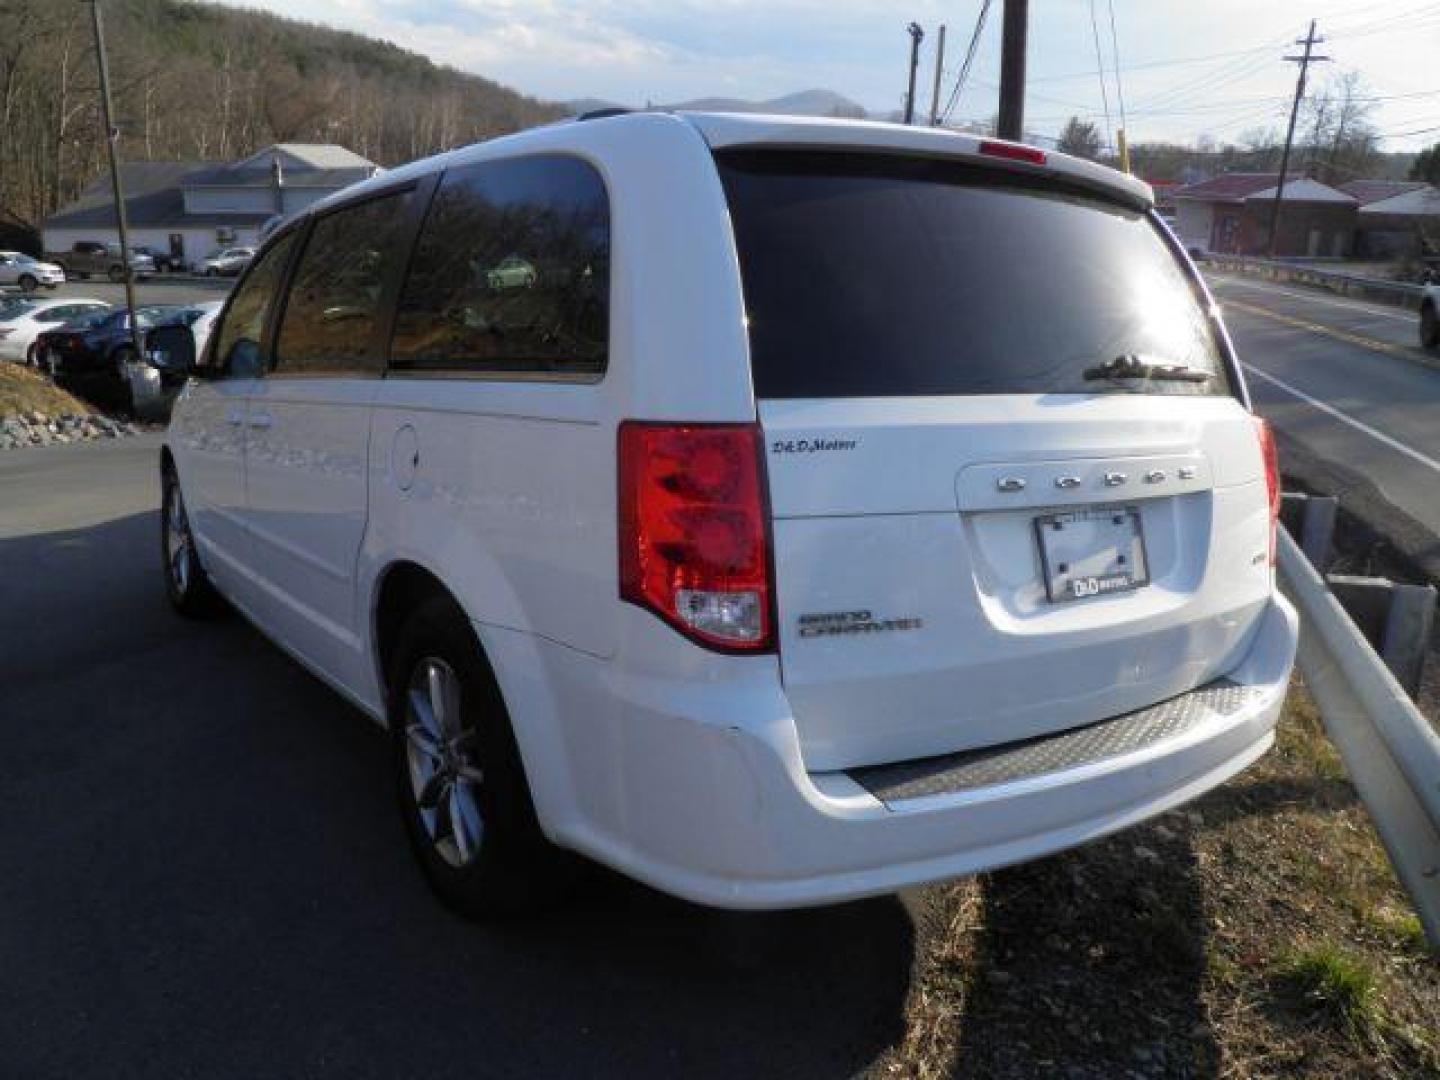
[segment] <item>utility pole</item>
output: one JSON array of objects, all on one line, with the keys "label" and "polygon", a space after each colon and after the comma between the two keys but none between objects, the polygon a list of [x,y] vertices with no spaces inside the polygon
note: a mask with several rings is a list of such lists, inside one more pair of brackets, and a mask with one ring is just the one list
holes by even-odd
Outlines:
[{"label": "utility pole", "polygon": [[915,88],[920,44],[924,36],[924,32],[918,23],[912,22],[908,24],[907,30],[911,37],[911,43],[908,86],[905,103],[904,118],[903,122],[909,126],[913,121],[915,98]]},{"label": "utility pole", "polygon": [[929,123],[932,127],[938,125],[939,100],[944,64],[944,60],[946,33],[946,27],[943,23],[939,28],[938,34],[932,95],[932,102]]},{"label": "utility pole", "polygon": [[91,6],[99,77],[104,135],[107,148],[111,183],[119,234],[121,264],[123,268],[126,300],[131,336],[137,360],[141,358],[141,342],[139,329],[136,323],[136,309],[125,206],[117,160],[117,144],[119,132],[113,121],[108,66],[104,44],[100,0],[89,0]]},{"label": "utility pole", "polygon": [[996,133],[999,138],[1015,141],[1023,140],[1024,95],[1025,91],[1028,11],[1028,0],[1004,0],[1001,67],[998,120]]},{"label": "utility pole", "polygon": [[1268,255],[1273,258],[1276,254],[1279,234],[1279,223],[1286,178],[1298,113],[1306,85],[1309,64],[1313,62],[1328,61],[1329,57],[1312,55],[1312,49],[1326,39],[1315,37],[1316,24],[1312,18],[1306,39],[1297,39],[1295,43],[1304,45],[1303,56],[1287,56],[1282,59],[1300,64],[1295,94],[1290,115],[1270,221],[1268,244]]}]

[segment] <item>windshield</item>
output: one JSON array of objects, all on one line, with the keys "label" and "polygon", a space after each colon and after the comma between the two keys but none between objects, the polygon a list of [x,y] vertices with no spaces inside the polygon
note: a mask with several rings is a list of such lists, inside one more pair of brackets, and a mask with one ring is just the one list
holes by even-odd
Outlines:
[{"label": "windshield", "polygon": [[[756,395],[763,398],[1130,392],[1165,394],[1229,393],[1219,347],[1196,288],[1147,214],[1089,195],[949,161],[788,151],[744,151],[717,155],[734,225],[743,279]],[[1199,373],[1199,378],[1164,377],[1163,368]],[[1114,378],[1085,377],[1100,366]]]}]

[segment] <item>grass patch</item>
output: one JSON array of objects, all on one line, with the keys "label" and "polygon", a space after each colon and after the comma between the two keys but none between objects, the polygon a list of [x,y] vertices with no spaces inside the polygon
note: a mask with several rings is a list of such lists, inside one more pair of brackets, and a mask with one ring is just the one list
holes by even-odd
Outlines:
[{"label": "grass patch", "polygon": [[901,1037],[868,1071],[874,1077],[1028,1080],[1036,1076],[1210,1076],[1227,1080],[1440,1077],[1440,968],[1335,749],[1328,742],[1318,710],[1297,679],[1280,722],[1275,748],[1237,778],[1194,803],[1111,838],[1052,858],[919,893],[915,968]]},{"label": "grass patch", "polygon": [[93,410],[82,401],[55,386],[41,375],[22,365],[0,361],[0,420],[36,410],[52,417],[63,414],[88,415]]},{"label": "grass patch", "polygon": [[1295,951],[1282,959],[1278,972],[1279,978],[1298,992],[1322,1014],[1338,1023],[1347,1036],[1358,1043],[1374,1043],[1381,1040],[1386,1020],[1379,1004],[1379,989],[1376,973],[1368,962],[1329,943]]}]

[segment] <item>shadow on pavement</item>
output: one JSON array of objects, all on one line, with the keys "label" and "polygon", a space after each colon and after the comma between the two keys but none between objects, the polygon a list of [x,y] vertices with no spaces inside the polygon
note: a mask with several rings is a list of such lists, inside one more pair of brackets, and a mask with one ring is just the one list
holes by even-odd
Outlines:
[{"label": "shadow on pavement", "polygon": [[599,871],[567,908],[531,925],[498,929],[461,922],[432,899],[410,861],[389,786],[383,734],[237,618],[188,624],[168,612],[159,578],[155,514],[147,512],[93,528],[0,541],[0,916],[0,1074],[58,1076],[840,1076],[862,1069],[900,1036],[913,949],[911,920],[893,898],[766,919],[779,941],[769,963],[743,971],[716,953],[710,914]]},{"label": "shadow on pavement", "polygon": [[960,1022],[963,1039],[954,1075],[979,1080],[1050,1076],[1074,1080],[1102,1080],[1128,1076],[1211,1077],[1218,1075],[1219,1053],[1202,996],[1207,932],[1190,826],[1182,813],[1067,854],[981,877],[985,927],[976,958],[978,979]]}]

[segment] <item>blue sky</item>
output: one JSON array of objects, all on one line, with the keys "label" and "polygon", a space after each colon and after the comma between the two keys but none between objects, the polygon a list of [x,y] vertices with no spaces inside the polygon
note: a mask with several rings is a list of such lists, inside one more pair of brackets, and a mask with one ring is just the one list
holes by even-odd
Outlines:
[{"label": "blue sky", "polygon": [[[919,79],[928,103],[935,31],[942,22],[949,26],[945,83],[950,83],[975,24],[981,2],[860,0],[223,0],[374,35],[542,98],[561,100],[592,96],[635,105],[717,95],[763,98],[824,86],[878,111],[899,108],[904,90],[908,20],[917,20],[928,32]],[[1112,128],[1123,96],[1131,140],[1192,140],[1207,135],[1223,143],[1255,127],[1283,127],[1296,69],[1280,59],[1314,16],[1333,62],[1316,66],[1319,80],[1349,70],[1361,71],[1387,149],[1415,149],[1440,140],[1440,3],[1406,0],[1113,0],[1120,75],[1116,86],[1107,0],[1094,0]],[[1053,135],[1072,113],[1106,124],[1089,0],[1032,0],[1027,129]],[[988,118],[995,110],[1002,0],[995,0],[956,117]]]}]

